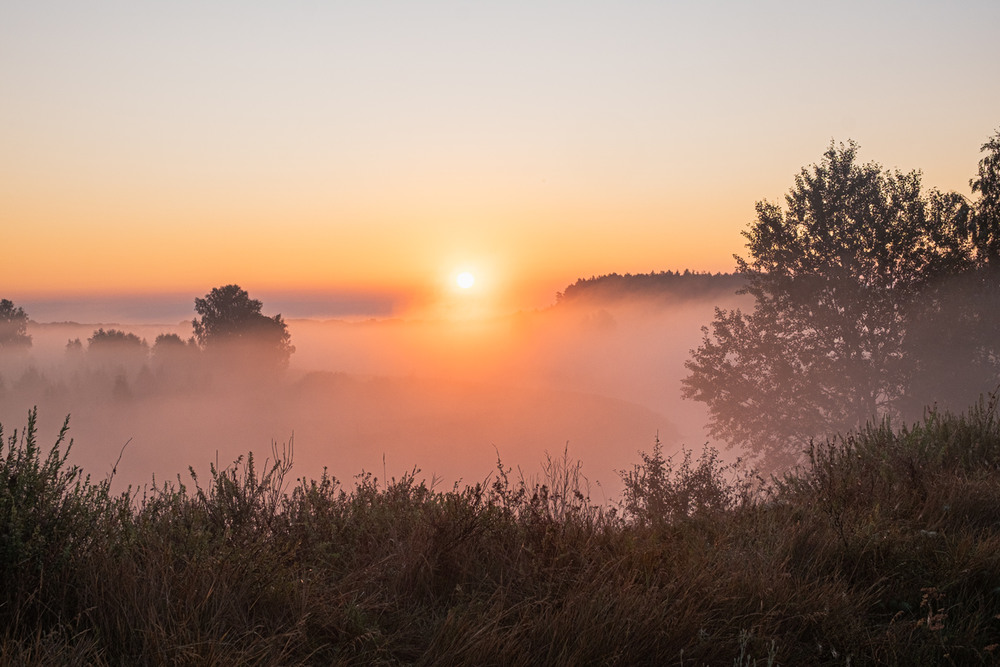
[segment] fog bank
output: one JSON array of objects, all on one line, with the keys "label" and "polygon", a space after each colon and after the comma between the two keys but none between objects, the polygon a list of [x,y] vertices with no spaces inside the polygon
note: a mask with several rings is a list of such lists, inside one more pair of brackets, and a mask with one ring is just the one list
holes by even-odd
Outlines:
[{"label": "fog bank", "polygon": [[711,321],[714,306],[739,304],[738,296],[723,294],[710,299],[678,300],[614,298],[563,303],[545,310],[481,320],[377,320],[355,322],[292,319],[287,322],[296,349],[289,368],[280,378],[262,377],[249,365],[241,370],[212,368],[204,359],[98,358],[89,352],[74,355],[66,350],[67,339],[85,340],[100,326],[118,328],[152,342],[161,333],[191,336],[190,321],[167,324],[31,324],[34,345],[27,356],[1,361],[0,419],[7,434],[24,424],[28,408],[38,405],[43,446],[49,446],[65,415],[71,413],[72,459],[97,479],[109,473],[127,441],[115,483],[140,485],[185,474],[189,465],[203,472],[210,460],[225,465],[251,449],[259,460],[270,454],[272,441],[287,443],[294,433],[294,476],[316,477],[325,469],[347,483],[364,468],[378,476],[397,476],[415,467],[445,483],[481,481],[495,468],[498,454],[504,464],[534,476],[547,452],[582,460],[594,501],[616,497],[620,488],[616,471],[630,467],[659,435],[668,452],[682,444],[698,448],[706,441],[702,427],[707,418],[703,405],[680,400],[679,383],[689,351],[700,342],[700,327]]}]

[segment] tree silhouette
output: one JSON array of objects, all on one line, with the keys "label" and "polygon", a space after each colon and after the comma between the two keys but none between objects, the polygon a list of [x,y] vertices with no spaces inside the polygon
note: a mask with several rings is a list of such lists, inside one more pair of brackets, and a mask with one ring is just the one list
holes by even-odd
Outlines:
[{"label": "tree silhouette", "polygon": [[986,154],[980,161],[977,177],[970,180],[972,192],[980,195],[971,212],[969,230],[977,260],[984,266],[1000,271],[1000,131],[980,148]]},{"label": "tree silhouette", "polygon": [[125,351],[140,352],[145,353],[148,349],[148,345],[145,340],[134,334],[112,328],[105,331],[102,327],[93,332],[92,336],[88,340],[88,352],[102,352],[106,351],[112,353]]},{"label": "tree silhouette", "polygon": [[24,350],[31,346],[32,338],[27,332],[28,316],[21,307],[15,307],[14,302],[3,298],[0,302],[0,351],[17,350]]},{"label": "tree silhouette", "polygon": [[[984,203],[996,192],[995,169],[978,181],[986,191],[976,205],[957,194],[922,190],[919,172],[888,172],[875,163],[859,164],[855,143],[831,145],[820,163],[801,170],[786,198],[785,210],[769,202],[758,202],[756,219],[743,234],[748,239],[749,259],[737,258],[737,268],[755,301],[753,313],[716,309],[716,317],[686,366],[691,374],[682,381],[682,395],[709,405],[709,433],[773,465],[789,464],[811,439],[856,427],[873,418],[900,417],[913,404],[912,381],[922,368],[931,376],[930,351],[912,341],[917,322],[946,312],[946,278],[966,277],[982,283],[989,257],[997,257],[996,218]],[[976,370],[980,376],[996,378],[996,364]],[[970,333],[977,347],[999,339]],[[989,156],[995,158],[1000,143],[994,143]]]},{"label": "tree silhouette", "polygon": [[[981,395],[997,391],[1000,383],[1000,256],[1000,132],[980,147],[985,156],[980,161],[977,177],[970,180],[971,190],[977,197],[958,218],[963,224],[962,230],[970,263],[974,266],[973,270],[939,281],[926,290],[913,314],[913,324],[905,346],[908,356],[914,362],[908,401],[911,414],[921,407],[921,399],[945,402],[943,396],[961,397],[946,407],[961,409]],[[934,353],[946,349],[947,354]]]},{"label": "tree silhouette", "polygon": [[185,348],[187,345],[183,339],[177,334],[171,333],[167,334],[159,334],[154,341],[154,345],[153,347],[154,353],[158,350],[179,350]]},{"label": "tree silhouette", "polygon": [[[99,327],[87,340],[87,360],[96,364],[96,368],[101,368],[105,371],[113,371],[120,375],[137,371],[148,359],[149,347],[146,341],[135,334],[112,328],[105,330]],[[120,388],[113,393],[120,398],[126,394]]]},{"label": "tree silhouette", "polygon": [[198,343],[204,349],[226,357],[234,356],[245,360],[247,354],[253,354],[252,360],[263,366],[285,367],[295,349],[291,342],[287,327],[280,314],[272,317],[261,314],[262,302],[251,298],[248,293],[237,285],[226,285],[212,290],[205,298],[195,298],[195,310],[201,317],[192,321],[195,337]]}]

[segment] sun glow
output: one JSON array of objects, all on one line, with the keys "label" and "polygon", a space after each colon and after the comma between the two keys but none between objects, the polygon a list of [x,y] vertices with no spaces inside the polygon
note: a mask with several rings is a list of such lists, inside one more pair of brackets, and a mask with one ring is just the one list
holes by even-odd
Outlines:
[{"label": "sun glow", "polygon": [[475,276],[469,272],[462,272],[456,276],[456,284],[463,289],[470,289],[475,283]]}]

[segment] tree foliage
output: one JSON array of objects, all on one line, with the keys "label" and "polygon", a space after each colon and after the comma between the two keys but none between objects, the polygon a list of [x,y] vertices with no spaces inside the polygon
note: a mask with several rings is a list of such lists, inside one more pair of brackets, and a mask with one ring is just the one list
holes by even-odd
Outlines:
[{"label": "tree foliage", "polygon": [[13,302],[3,298],[0,302],[0,350],[22,350],[31,346],[32,338],[27,332],[28,316],[22,308],[15,306]]},{"label": "tree foliage", "polygon": [[982,146],[981,151],[987,154],[980,161],[977,176],[970,180],[971,190],[980,197],[971,211],[971,223],[968,230],[979,262],[994,269],[1000,270],[1000,132]]},{"label": "tree foliage", "polygon": [[173,333],[160,334],[155,338],[153,349],[180,349],[186,347],[186,342],[177,334]]},{"label": "tree foliage", "polygon": [[111,328],[106,331],[101,327],[88,338],[88,351],[105,351],[109,352],[138,351],[144,352],[148,350],[148,345],[146,341],[135,334]]},{"label": "tree foliage", "polygon": [[262,314],[262,301],[251,299],[248,293],[237,285],[232,284],[212,289],[206,298],[195,298],[195,310],[201,317],[192,321],[196,341],[207,351],[228,352],[255,352],[259,362],[266,365],[286,366],[290,356],[295,350],[285,323],[280,314],[270,317]]},{"label": "tree foliage", "polygon": [[860,426],[870,419],[912,417],[913,408],[940,397],[915,394],[917,384],[928,390],[941,369],[941,349],[923,323],[958,317],[971,326],[965,329],[945,328],[968,347],[964,367],[980,379],[978,386],[997,381],[996,340],[996,313],[973,299],[957,299],[958,294],[969,295],[968,283],[977,285],[979,296],[996,289],[990,268],[996,265],[1000,243],[996,211],[1000,135],[982,148],[988,154],[971,186],[981,197],[974,203],[957,194],[922,189],[920,172],[887,171],[876,163],[859,163],[855,143],[831,145],[820,163],[801,170],[785,199],[785,208],[769,202],[758,202],[756,219],[745,232],[749,258],[737,257],[737,268],[755,301],[753,313],[719,310],[687,364],[690,375],[683,380],[683,396],[708,404],[710,434],[776,464],[786,463],[813,438]]}]

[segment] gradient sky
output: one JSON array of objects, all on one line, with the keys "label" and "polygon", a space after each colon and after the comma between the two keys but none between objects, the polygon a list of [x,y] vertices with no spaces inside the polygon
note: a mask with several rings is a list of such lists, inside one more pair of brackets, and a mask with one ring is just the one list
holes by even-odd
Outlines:
[{"label": "gradient sky", "polygon": [[982,143],[1000,128],[1000,2],[585,2],[394,2],[244,1],[98,2],[3,2],[0,20],[0,295],[29,307],[33,301],[124,294],[200,294],[234,281],[256,294],[304,292],[311,304],[335,293],[424,302],[451,298],[451,280],[461,269],[476,272],[478,290],[513,308],[544,306],[564,285],[593,274],[674,269],[731,271],[756,200],[782,198],[800,167],[818,160],[831,140],[857,140],[864,159],[907,170],[922,168],[926,184],[967,194]]}]

